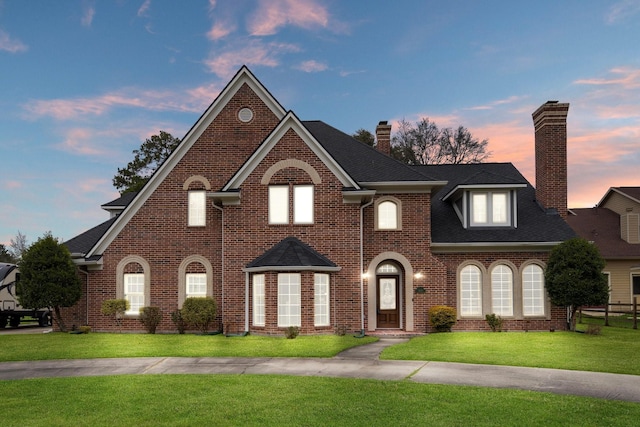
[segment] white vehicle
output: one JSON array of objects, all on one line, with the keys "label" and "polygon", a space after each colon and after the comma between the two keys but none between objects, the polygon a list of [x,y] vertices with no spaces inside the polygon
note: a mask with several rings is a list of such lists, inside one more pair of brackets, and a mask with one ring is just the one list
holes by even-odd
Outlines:
[{"label": "white vehicle", "polygon": [[19,276],[18,266],[14,264],[0,263],[0,328],[5,328],[8,324],[12,327],[18,327],[23,317],[29,316],[37,320],[40,326],[51,326],[51,312],[49,308],[33,309],[26,309],[21,306],[16,296],[16,282]]}]

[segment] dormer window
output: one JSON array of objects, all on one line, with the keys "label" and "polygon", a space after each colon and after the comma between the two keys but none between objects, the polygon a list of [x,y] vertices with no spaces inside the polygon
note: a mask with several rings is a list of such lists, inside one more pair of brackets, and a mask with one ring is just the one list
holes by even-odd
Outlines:
[{"label": "dormer window", "polygon": [[442,199],[450,201],[464,228],[511,227],[517,227],[517,192],[519,188],[526,187],[526,184],[492,185],[494,186],[471,185],[457,186]]},{"label": "dormer window", "polygon": [[507,226],[511,225],[510,216],[511,218],[510,199],[510,192],[503,191],[474,192],[470,192],[470,226]]}]

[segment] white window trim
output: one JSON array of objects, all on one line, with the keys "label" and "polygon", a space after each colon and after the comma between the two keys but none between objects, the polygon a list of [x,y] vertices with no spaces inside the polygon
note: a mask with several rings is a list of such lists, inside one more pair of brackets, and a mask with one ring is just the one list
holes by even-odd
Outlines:
[{"label": "white window trim", "polygon": [[[514,313],[514,272],[508,265],[502,264],[498,264],[493,267],[491,271],[491,293],[492,313],[500,316],[509,317],[513,317]],[[503,274],[508,274],[510,281],[505,283],[504,281],[500,280],[498,282],[496,275],[499,274],[496,270],[505,268],[508,271]],[[497,307],[506,301],[507,305],[501,308]],[[506,284],[506,290],[504,287]]]},{"label": "white window trim", "polygon": [[[150,291],[151,271],[149,263],[143,258],[137,255],[130,255],[120,260],[116,268],[116,299],[125,299],[125,273],[125,269],[128,264],[134,263],[139,264],[143,272],[134,274],[144,274],[144,304],[150,304]],[[130,318],[138,318],[139,313],[135,313],[128,311],[130,312],[125,312],[125,317]]]},{"label": "white window trim", "polygon": [[[547,300],[545,290],[544,275],[544,271],[543,267],[537,264],[533,263],[527,265],[522,268],[521,280],[522,294],[522,314],[524,318],[543,317],[547,315]],[[525,302],[526,295],[525,286],[529,281],[525,280],[525,274],[528,268],[531,268],[536,266],[539,270],[541,279],[540,281],[541,287],[538,292],[541,292],[541,306],[542,312],[531,312],[527,313],[527,306]]]},{"label": "white window trim", "polygon": [[[278,327],[301,326],[301,273],[278,273]],[[297,284],[290,279],[297,277]],[[297,286],[297,292],[293,292],[296,290]]]},{"label": "white window trim", "polygon": [[[385,196],[378,199],[376,199],[374,207],[374,230],[379,231],[402,231],[402,201],[394,197],[389,196]],[[381,205],[387,202],[395,204],[396,212],[396,227],[382,227],[380,223],[381,219],[380,212],[379,210]]]},{"label": "white window trim", "polygon": [[[204,297],[208,296],[207,275],[206,273],[186,273],[185,278],[185,298],[196,297]],[[190,279],[196,279],[204,282],[204,292],[197,292],[189,293]]]},{"label": "white window trim", "polygon": [[[304,225],[309,225],[314,223],[315,219],[315,187],[311,184],[301,184],[299,185],[269,185],[268,190],[268,223],[271,225],[283,225],[287,224]],[[291,207],[293,212],[289,212]]]},{"label": "white window trim", "polygon": [[266,313],[265,298],[266,294],[265,281],[265,274],[254,274],[252,277],[252,291],[253,301],[252,299],[253,311],[252,322],[254,326],[264,327],[266,324]]},{"label": "white window trim", "polygon": [[206,192],[198,190],[199,191],[188,191],[188,227],[201,227],[206,226]]},{"label": "white window trim", "polygon": [[[513,191],[505,190],[484,190],[482,191],[469,191],[466,199],[468,200],[468,222],[471,227],[505,227],[514,225],[513,219],[513,215],[515,203],[513,195]],[[496,195],[504,195],[506,203],[505,209],[506,219],[504,222],[494,222],[494,214],[493,210],[494,204],[493,196]],[[487,220],[483,222],[479,222],[474,219],[474,196],[478,196],[480,195],[485,196],[486,203],[484,215]]]},{"label": "white window trim", "polygon": [[[463,265],[458,274],[459,286],[459,300],[460,318],[481,318],[483,314],[483,281],[484,271],[478,266],[474,264]],[[477,291],[478,297],[473,299],[463,297],[463,292],[466,292],[463,288],[463,274],[466,269],[472,267],[478,272],[479,278],[477,283],[478,287]],[[478,301],[470,306],[464,306],[463,300]],[[471,310],[467,307],[475,308]]]},{"label": "white window trim", "polygon": [[[326,326],[330,326],[331,323],[330,318],[330,275],[325,273],[314,273],[314,326],[319,327]],[[321,285],[325,288],[325,292],[320,292]],[[319,283],[320,280],[323,283]],[[324,299],[324,302],[320,301]]]},{"label": "white window trim", "polygon": [[[147,302],[145,298],[145,277],[144,273],[125,273],[123,278],[124,286],[124,297],[129,303],[129,307],[124,314],[128,316],[138,316],[140,313],[140,309],[145,306]],[[130,283],[130,279],[136,278],[136,282],[141,281],[142,288],[142,292],[132,292],[128,287]],[[142,297],[142,303],[138,306],[134,307],[131,300],[133,296]],[[136,285],[140,285],[140,283],[136,283]]]}]

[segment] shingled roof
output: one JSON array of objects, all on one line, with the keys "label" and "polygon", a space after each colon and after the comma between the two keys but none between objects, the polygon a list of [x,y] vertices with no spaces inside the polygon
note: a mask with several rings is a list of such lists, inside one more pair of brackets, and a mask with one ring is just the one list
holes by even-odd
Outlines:
[{"label": "shingled roof", "polygon": [[245,266],[247,271],[269,270],[270,268],[296,270],[303,270],[311,268],[315,271],[337,271],[341,269],[334,263],[295,237],[290,236],[284,239]]},{"label": "shingled roof", "polygon": [[[542,209],[535,199],[535,190],[512,163],[480,163],[478,164],[436,165],[414,166],[417,170],[436,179],[449,182],[445,187],[432,196],[431,222],[432,239],[433,243],[505,243],[532,243],[559,242],[575,237],[575,233],[559,215],[549,213]],[[468,184],[500,185],[523,187],[517,189],[517,228],[507,227],[464,228],[450,201],[443,200],[445,196],[457,187]]]},{"label": "shingled roof", "polygon": [[621,238],[620,221],[620,216],[610,209],[598,207],[586,208],[573,209],[566,220],[579,236],[589,241],[594,242],[599,249],[602,256],[606,259],[615,259],[640,258],[640,244],[632,244],[628,243]]}]

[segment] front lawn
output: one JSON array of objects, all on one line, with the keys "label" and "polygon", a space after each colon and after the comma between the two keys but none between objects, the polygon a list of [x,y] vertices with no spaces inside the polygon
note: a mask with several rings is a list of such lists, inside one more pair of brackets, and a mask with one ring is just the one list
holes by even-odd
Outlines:
[{"label": "front lawn", "polygon": [[15,381],[0,381],[2,426],[181,426],[209,425],[222,426],[458,426],[533,425],[556,426],[635,426],[640,418],[640,404],[545,393],[472,387],[431,385],[408,382],[308,377],[241,375],[141,375],[99,377],[39,379]]},{"label": "front lawn", "polygon": [[77,335],[64,333],[50,333],[0,336],[0,362],[5,361],[133,357],[332,357],[342,351],[352,347],[376,341],[374,337],[356,338],[350,335],[300,336],[294,339],[286,339],[282,337],[249,336],[243,337],[227,337],[223,335],[163,334],[133,334],[93,333]]},{"label": "front lawn", "polygon": [[[602,327],[600,335],[590,335],[582,333],[568,332],[509,332],[503,333],[481,332],[463,332],[431,334],[413,339],[405,344],[401,344],[385,349],[380,359],[422,360],[482,364],[520,366],[592,371],[640,375],[640,330]],[[582,329],[586,329],[586,325],[578,325]]]}]

